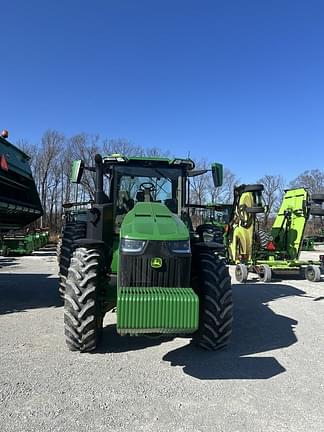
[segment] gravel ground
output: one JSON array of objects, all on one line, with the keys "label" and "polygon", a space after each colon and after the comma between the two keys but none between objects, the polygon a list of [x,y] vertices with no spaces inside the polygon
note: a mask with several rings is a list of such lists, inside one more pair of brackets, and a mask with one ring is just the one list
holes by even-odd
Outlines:
[{"label": "gravel ground", "polygon": [[[121,337],[115,333],[115,313],[106,315],[103,341],[99,351],[94,354],[71,353],[66,348],[63,336],[63,310],[57,294],[57,267],[55,255],[49,250],[26,258],[0,258],[0,432],[49,431],[213,431],[241,432],[324,431],[324,282],[312,283],[301,280],[278,280],[270,284],[252,282],[244,285],[233,284],[235,307],[234,333],[229,347],[225,351],[212,353],[201,351],[189,345],[187,339],[177,338],[169,340]],[[303,253],[307,258],[315,254]]]}]

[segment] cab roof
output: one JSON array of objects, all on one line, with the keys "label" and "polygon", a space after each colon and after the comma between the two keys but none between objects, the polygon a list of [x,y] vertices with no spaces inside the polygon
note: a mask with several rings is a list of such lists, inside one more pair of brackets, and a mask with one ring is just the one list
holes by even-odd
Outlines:
[{"label": "cab roof", "polygon": [[193,170],[195,166],[194,162],[188,158],[173,158],[173,159],[162,157],[147,157],[127,156],[120,154],[112,154],[103,157],[103,163],[108,164],[114,164],[131,165],[152,166],[175,167],[184,167],[188,170]]}]

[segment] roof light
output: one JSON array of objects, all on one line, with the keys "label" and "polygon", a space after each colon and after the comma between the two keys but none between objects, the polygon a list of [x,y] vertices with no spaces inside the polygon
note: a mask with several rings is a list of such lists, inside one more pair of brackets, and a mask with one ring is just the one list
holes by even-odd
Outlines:
[{"label": "roof light", "polygon": [[1,133],[1,137],[6,138],[8,138],[9,134],[8,130],[4,129],[3,129]]},{"label": "roof light", "polygon": [[185,165],[189,165],[189,170],[194,169],[195,165],[193,161],[190,159],[174,159],[171,164],[174,165],[181,165],[181,164]]},{"label": "roof light", "polygon": [[108,155],[103,158],[103,161],[109,161],[126,162],[127,160],[127,158],[121,154],[116,153],[114,154]]}]

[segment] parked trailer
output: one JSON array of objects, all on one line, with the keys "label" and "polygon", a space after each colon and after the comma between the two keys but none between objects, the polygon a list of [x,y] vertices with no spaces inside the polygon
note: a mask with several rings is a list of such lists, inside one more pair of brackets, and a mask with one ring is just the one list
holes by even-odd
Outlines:
[{"label": "parked trailer", "polygon": [[43,213],[42,207],[29,164],[29,157],[22,151],[7,140],[8,135],[7,131],[3,131],[0,137],[0,236],[11,230],[17,230],[37,220]]}]

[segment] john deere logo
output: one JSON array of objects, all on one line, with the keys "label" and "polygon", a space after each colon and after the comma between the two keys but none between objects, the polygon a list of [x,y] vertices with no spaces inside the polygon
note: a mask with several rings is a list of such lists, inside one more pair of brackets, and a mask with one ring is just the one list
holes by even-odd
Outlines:
[{"label": "john deere logo", "polygon": [[157,257],[155,257],[151,259],[151,267],[154,268],[161,268],[163,263],[161,258]]}]

